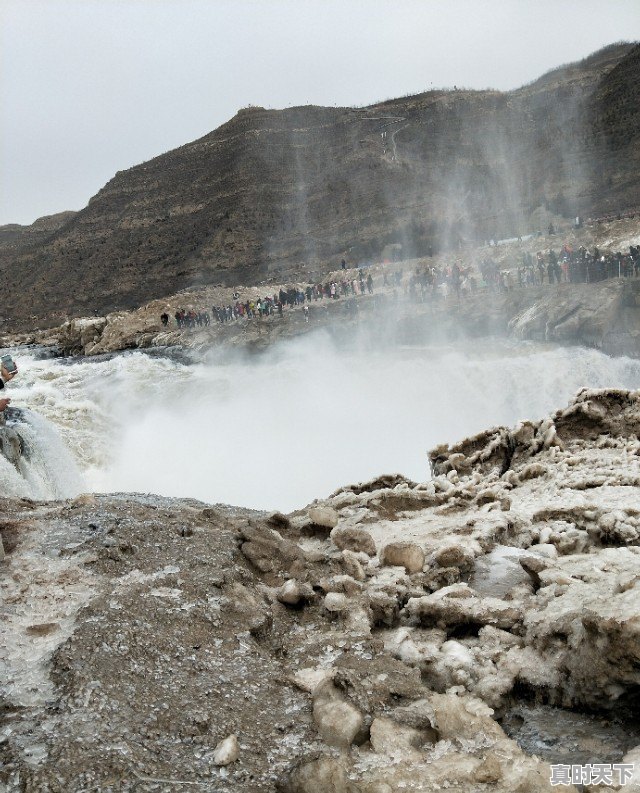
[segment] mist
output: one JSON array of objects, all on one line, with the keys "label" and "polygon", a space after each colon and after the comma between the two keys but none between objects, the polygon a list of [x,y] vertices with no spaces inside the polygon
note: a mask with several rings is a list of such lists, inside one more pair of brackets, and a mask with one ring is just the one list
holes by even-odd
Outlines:
[{"label": "mist", "polygon": [[306,104],[359,105],[442,86],[512,89],[564,61],[574,60],[637,31],[637,4],[631,0],[608,2],[605,14],[597,0],[540,4],[460,1],[448,4],[410,0],[392,5],[378,0],[255,3],[251,0],[235,0],[166,2],[162,0],[103,2],[99,0],[5,0],[0,7],[3,73],[0,157],[5,189],[0,196],[0,222],[30,223],[38,216],[81,207],[114,173],[210,132],[249,103],[279,108]]},{"label": "mist", "polygon": [[[427,451],[442,442],[451,443],[496,424],[514,425],[518,420],[539,418],[566,403],[581,386],[640,388],[640,362],[626,358],[612,359],[595,351],[491,340],[430,348],[372,345],[370,336],[357,337],[348,345],[319,331],[299,340],[282,343],[260,356],[233,355],[189,365],[136,352],[97,362],[22,361],[20,388],[13,389],[14,403],[44,416],[64,442],[82,481],[78,484],[74,469],[71,490],[57,495],[69,496],[83,490],[144,492],[266,509],[292,510],[345,485],[395,471],[421,482],[429,478]],[[61,459],[59,449],[43,434],[40,456],[48,468]]]}]

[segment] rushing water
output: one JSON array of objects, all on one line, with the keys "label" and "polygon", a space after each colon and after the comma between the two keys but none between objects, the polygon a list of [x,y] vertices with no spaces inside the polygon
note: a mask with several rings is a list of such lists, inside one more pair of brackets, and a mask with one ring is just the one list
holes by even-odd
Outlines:
[{"label": "rushing water", "polygon": [[16,467],[0,454],[0,493],[4,496],[13,496],[40,499],[60,498],[75,495],[84,489],[84,479],[71,451],[63,441],[54,424],[32,410],[21,410],[17,419],[11,419],[8,424],[18,430],[22,440],[24,450]]},{"label": "rushing water", "polygon": [[25,409],[31,470],[17,478],[6,466],[0,467],[0,484],[6,494],[63,497],[86,491],[139,491],[266,508],[293,509],[346,484],[396,470],[420,481],[428,476],[426,450],[444,441],[451,442],[495,424],[512,424],[523,418],[538,418],[566,403],[581,386],[640,388],[640,362],[624,358],[613,359],[592,350],[489,341],[446,348],[378,350],[367,348],[339,349],[323,334],[300,341],[288,342],[259,357],[240,357],[190,365],[137,352],[121,354],[104,361],[38,360],[15,353],[22,372],[10,385],[14,405]]}]

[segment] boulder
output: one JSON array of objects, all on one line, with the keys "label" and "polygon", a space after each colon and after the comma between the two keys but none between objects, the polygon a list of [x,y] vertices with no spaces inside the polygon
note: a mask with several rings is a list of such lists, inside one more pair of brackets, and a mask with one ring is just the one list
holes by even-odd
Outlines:
[{"label": "boulder", "polygon": [[241,546],[241,553],[261,572],[289,571],[296,562],[298,567],[304,566],[304,555],[300,547],[296,544],[283,538],[278,531],[263,525],[256,521],[250,520],[247,526],[240,529],[240,536],[244,541]]},{"label": "boulder", "polygon": [[313,599],[315,595],[313,588],[309,583],[301,582],[294,578],[290,578],[283,585],[276,590],[276,597],[278,601],[286,605],[292,606],[296,606]]},{"label": "boulder", "polygon": [[332,684],[327,684],[319,687],[313,706],[313,719],[323,740],[329,745],[345,749],[349,747],[363,728],[364,721],[362,713],[344,698]]},{"label": "boulder", "polygon": [[434,555],[434,560],[438,566],[444,568],[455,567],[463,571],[469,570],[473,565],[475,556],[471,550],[459,544],[452,544],[440,548]]},{"label": "boulder", "polygon": [[364,581],[366,577],[363,567],[356,553],[345,549],[342,553],[342,561],[345,572],[355,580],[360,581]]},{"label": "boulder", "polygon": [[373,720],[370,730],[370,740],[373,750],[378,754],[395,755],[404,760],[419,759],[421,754],[417,749],[424,743],[424,738],[420,732],[414,728],[402,725],[392,719],[383,717],[378,717]]},{"label": "boulder", "polygon": [[349,600],[345,594],[337,592],[329,592],[324,599],[323,604],[326,610],[332,613],[338,613],[343,612],[349,609]]},{"label": "boulder", "polygon": [[319,667],[315,668],[309,667],[298,670],[293,677],[293,682],[298,688],[311,694],[313,694],[324,684],[331,680],[333,675],[333,670]]},{"label": "boulder", "polygon": [[376,545],[370,533],[361,527],[355,527],[337,527],[332,530],[330,537],[334,544],[341,550],[346,550],[357,553],[361,552],[365,553],[369,556],[375,556],[376,552]]},{"label": "boulder", "polygon": [[331,507],[325,507],[316,507],[309,509],[308,514],[309,519],[312,524],[321,528],[332,529],[339,523],[339,516],[336,510]]},{"label": "boulder", "polygon": [[408,667],[400,661],[382,653],[371,658],[362,658],[344,655],[335,660],[333,667],[333,678],[336,688],[342,692],[348,692],[349,700],[360,712],[371,714],[384,712],[385,714],[400,701],[409,701],[423,697],[425,692],[422,682],[419,669]]},{"label": "boulder", "polygon": [[397,597],[380,590],[369,591],[367,596],[367,600],[371,614],[373,625],[378,625],[383,624],[390,627],[396,624],[399,616],[400,607]]},{"label": "boulder", "polygon": [[297,605],[302,598],[302,596],[298,582],[294,579],[288,579],[277,591],[276,596],[279,602],[288,605]]},{"label": "boulder", "polygon": [[302,763],[291,772],[288,779],[283,786],[277,788],[285,793],[349,793],[350,787],[346,771],[342,761],[332,757],[323,756],[314,760]]},{"label": "boulder", "polygon": [[213,754],[213,763],[218,766],[226,766],[236,761],[239,756],[240,747],[236,736],[232,734],[217,744]]},{"label": "boulder", "polygon": [[440,739],[472,740],[479,736],[497,741],[506,738],[501,726],[492,717],[494,711],[490,708],[480,699],[467,695],[461,696],[451,693],[447,694],[438,694],[434,693],[429,696],[428,700],[433,710]]},{"label": "boulder", "polygon": [[4,417],[0,413],[0,452],[12,465],[17,466],[23,453],[24,445],[21,435],[12,427],[6,425],[3,421]]},{"label": "boulder", "polygon": [[272,624],[272,617],[271,608],[257,592],[236,581],[225,587],[223,605],[225,615],[237,622],[244,630],[248,630],[253,636],[263,637],[270,632]]},{"label": "boulder", "polygon": [[107,319],[104,317],[85,317],[70,320],[62,325],[59,332],[58,341],[58,345],[61,351],[65,355],[78,354],[83,354],[86,347],[94,345],[100,338],[107,324]]},{"label": "boulder", "polygon": [[502,779],[503,775],[501,767],[497,757],[493,754],[489,753],[478,768],[473,772],[473,780],[479,784],[495,785]]},{"label": "boulder", "polygon": [[421,547],[414,543],[404,542],[395,542],[389,544],[384,547],[380,555],[380,561],[382,565],[389,566],[403,566],[409,574],[420,572],[424,569],[425,555]]},{"label": "boulder", "polygon": [[280,512],[277,511],[269,515],[267,522],[277,529],[285,529],[291,527],[291,522],[288,516]]}]

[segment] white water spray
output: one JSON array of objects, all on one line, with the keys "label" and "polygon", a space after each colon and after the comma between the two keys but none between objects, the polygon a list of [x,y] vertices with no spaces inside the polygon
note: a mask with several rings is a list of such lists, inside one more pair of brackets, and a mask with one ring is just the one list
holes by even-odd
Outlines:
[{"label": "white water spray", "polygon": [[[565,404],[581,386],[640,388],[640,362],[624,358],[612,359],[592,350],[488,341],[440,350],[431,348],[384,351],[340,351],[322,334],[281,345],[260,358],[236,358],[222,363],[187,366],[141,353],[124,354],[102,362],[31,361],[22,366],[21,387],[14,390],[14,402],[28,405],[55,425],[84,475],[84,490],[148,492],[263,508],[293,509],[342,485],[396,470],[420,481],[428,477],[426,450],[444,441],[452,442],[496,424],[510,425],[523,418],[538,418]],[[50,437],[43,432],[42,459],[61,457]]]},{"label": "white water spray", "polygon": [[30,410],[22,410],[18,419],[8,425],[18,432],[22,440],[23,451],[15,466],[4,457],[0,455],[0,488],[4,497],[26,497],[39,500],[62,499],[78,495],[83,490],[83,478],[73,455],[61,439],[54,425],[42,416]]}]

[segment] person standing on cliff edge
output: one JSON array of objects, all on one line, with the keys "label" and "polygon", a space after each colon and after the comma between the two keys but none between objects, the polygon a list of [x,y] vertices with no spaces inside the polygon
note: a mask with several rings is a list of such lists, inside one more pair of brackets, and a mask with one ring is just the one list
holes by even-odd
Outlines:
[{"label": "person standing on cliff edge", "polygon": [[[5,389],[5,384],[15,377],[17,373],[17,368],[10,371],[6,368],[4,363],[4,361],[0,367],[0,390]],[[0,412],[4,411],[11,401],[9,398],[0,398]]]}]

